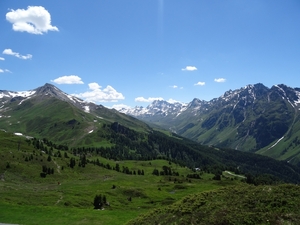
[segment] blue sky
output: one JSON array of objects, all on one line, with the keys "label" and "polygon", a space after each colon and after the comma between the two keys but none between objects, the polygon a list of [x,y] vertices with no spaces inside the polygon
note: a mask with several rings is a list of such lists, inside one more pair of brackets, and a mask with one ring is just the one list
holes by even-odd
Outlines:
[{"label": "blue sky", "polygon": [[233,0],[224,1],[180,0],[103,0],[99,1],[59,0],[24,0],[20,1],[0,0],[0,90],[21,91],[30,90],[51,82],[65,92],[108,107],[117,106],[147,106],[154,98],[188,103],[194,98],[210,100],[221,95],[229,89],[236,89],[249,84],[262,83],[268,87],[283,83],[292,87],[300,87],[300,0],[253,0],[249,1]]}]

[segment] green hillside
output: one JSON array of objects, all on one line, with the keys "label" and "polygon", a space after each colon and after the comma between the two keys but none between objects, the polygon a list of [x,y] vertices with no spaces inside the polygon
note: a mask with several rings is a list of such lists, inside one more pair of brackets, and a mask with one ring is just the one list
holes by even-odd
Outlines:
[{"label": "green hillside", "polygon": [[[256,154],[233,150],[218,146],[205,146],[173,133],[150,128],[147,124],[114,110],[88,103],[82,106],[80,100],[73,104],[67,99],[71,97],[58,92],[46,92],[60,97],[54,97],[49,94],[40,94],[28,99],[13,99],[6,101],[1,109],[0,130],[0,223],[31,224],[124,224],[141,215],[146,215],[152,210],[168,210],[170,206],[176,211],[176,205],[186,197],[206,193],[217,193],[220,188],[227,187],[232,190],[246,191],[254,185],[278,185],[284,183],[300,183],[300,168],[285,161],[278,161],[268,157]],[[220,196],[224,202],[229,204],[230,199]],[[142,222],[147,225],[147,216],[142,216]],[[174,214],[174,223],[182,223]],[[286,210],[284,205],[279,205],[279,210]],[[287,218],[286,214],[277,214],[282,218]],[[213,200],[219,194],[211,194]],[[235,204],[245,205],[243,200]],[[203,221],[212,221],[209,216]],[[183,221],[189,220],[183,214]],[[295,149],[298,144],[295,139]],[[286,221],[293,221],[289,217]]]},{"label": "green hillside", "polygon": [[21,101],[14,101],[7,105],[8,109],[3,112],[0,118],[0,128],[10,132],[17,132],[22,134],[39,138],[49,138],[57,143],[73,146],[84,145],[92,141],[94,145],[102,145],[101,138],[97,137],[97,131],[101,130],[105,125],[118,121],[130,128],[142,132],[148,132],[149,128],[146,124],[134,118],[117,112],[113,110],[106,109],[105,107],[99,106],[91,112],[87,112],[65,101],[62,101],[56,98],[44,96],[38,96],[25,101],[20,104]]},{"label": "green hillside", "polygon": [[232,91],[228,91],[218,98],[213,99],[209,101],[202,101],[195,99],[185,108],[179,113],[172,113],[172,111],[162,114],[158,113],[143,116],[143,114],[136,117],[155,125],[159,126],[202,144],[229,148],[247,152],[253,152],[288,162],[295,165],[300,164],[300,157],[299,142],[300,129],[299,98],[300,94],[299,89],[286,86],[282,84],[273,86],[268,88],[261,84],[249,85],[243,88]]},{"label": "green hillside", "polygon": [[[253,189],[253,186],[244,183],[249,182],[258,184],[267,183],[280,183],[280,178],[288,178],[285,173],[290,172],[290,179],[297,175],[291,168],[280,164],[275,164],[275,160],[248,153],[232,154],[237,151],[208,148],[197,144],[176,136],[168,136],[155,132],[148,138],[157,151],[159,146],[168,151],[161,150],[156,158],[144,160],[136,154],[131,154],[140,160],[128,160],[126,154],[121,154],[117,148],[104,147],[100,148],[86,147],[70,148],[66,145],[56,144],[46,139],[28,138],[1,131],[0,136],[0,191],[0,222],[20,224],[124,224],[135,218],[157,208],[158,212],[167,206],[169,206],[176,211],[177,202],[191,194],[208,193],[220,193],[211,191],[226,187],[232,190],[242,190]],[[115,142],[108,141],[111,146],[118,144],[119,137],[134,137],[134,131],[116,124],[112,124],[109,129],[115,130]],[[187,167],[182,162],[191,162],[192,157],[196,159],[202,164],[200,172]],[[290,214],[277,214],[287,221],[297,221],[292,210]],[[244,161],[239,166],[254,175],[244,175],[235,169],[238,161]],[[185,155],[172,160],[172,155],[177,152],[179,148]],[[232,198],[226,199],[222,194],[222,204],[229,204]],[[243,208],[245,203],[236,201],[235,204]],[[285,206],[278,205],[279,210],[286,210]],[[298,195],[290,192],[298,202]],[[251,167],[252,160],[256,160],[256,165]],[[272,176],[270,172],[267,168],[276,171]],[[99,210],[95,209],[95,203],[100,206]],[[258,200],[264,196],[256,195]],[[231,172],[223,171],[232,168]],[[125,144],[127,139],[121,139]],[[124,147],[134,143],[129,142]],[[183,216],[183,221],[189,221]],[[149,224],[147,218],[144,224]],[[209,194],[215,199],[214,194]],[[206,221],[212,221],[209,217]],[[234,172],[240,173],[236,176]],[[172,151],[167,146],[172,147]],[[171,206],[174,202],[176,206]],[[252,214],[247,214],[250,218]]]},{"label": "green hillside", "polygon": [[[241,183],[240,179],[225,174],[221,180],[213,180],[214,174],[202,171],[197,172],[169,161],[160,159],[143,161],[129,160],[110,160],[95,154],[89,153],[85,155],[72,154],[71,150],[61,150],[46,145],[46,140],[29,139],[0,131],[0,147],[0,222],[20,224],[123,224],[143,213],[155,208],[169,205],[189,194],[212,190],[225,186],[233,186]],[[97,195],[105,196],[107,202],[100,208],[103,210],[95,210],[93,205],[94,199]],[[159,175],[152,174],[157,170]],[[75,165],[71,165],[74,159]]]},{"label": "green hillside", "polygon": [[233,225],[236,224],[287,224],[296,225],[300,223],[300,215],[299,211],[300,203],[299,198],[300,190],[297,186],[291,185],[265,186],[244,186],[241,185],[233,187],[228,187],[212,191],[195,194],[190,195],[175,203],[164,208],[156,209],[146,214],[142,215],[128,223],[128,225],[138,225],[145,224],[150,225],[158,224],[164,225],[206,224],[216,225],[223,224]]}]

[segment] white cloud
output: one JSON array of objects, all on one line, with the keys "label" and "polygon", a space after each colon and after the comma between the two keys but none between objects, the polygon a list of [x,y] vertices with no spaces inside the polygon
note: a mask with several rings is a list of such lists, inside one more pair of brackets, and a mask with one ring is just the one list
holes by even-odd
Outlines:
[{"label": "white cloud", "polygon": [[32,57],[32,56],[31,54],[23,55],[19,54],[21,53],[13,52],[12,49],[5,49],[3,52],[3,54],[15,56],[15,57],[26,60],[29,59],[33,58]]},{"label": "white cloud", "polygon": [[1,59],[2,61],[6,59],[2,57],[0,57],[0,61]]},{"label": "white cloud", "polygon": [[6,20],[13,24],[12,27],[14,31],[27,32],[33,34],[41,34],[46,33],[49,31],[59,31],[57,27],[51,25],[51,16],[50,14],[44,7],[40,6],[28,6],[27,9],[22,9],[12,10],[6,14]]},{"label": "white cloud", "polygon": [[187,66],[184,68],[182,68],[182,71],[195,71],[198,69],[194,66]]},{"label": "white cloud", "polygon": [[92,83],[88,84],[89,88],[92,90],[100,89],[101,87],[99,84],[94,82],[95,83]]},{"label": "white cloud", "polygon": [[198,82],[193,85],[197,86],[204,86],[205,84],[205,82]]},{"label": "white cloud", "polygon": [[174,86],[170,86],[170,88],[177,89],[183,89],[183,87],[179,87],[176,85],[172,85]]},{"label": "white cloud", "polygon": [[75,75],[71,75],[67,76],[64,76],[57,78],[53,80],[50,81],[53,82],[57,84],[84,84],[84,83],[81,79],[81,78]]},{"label": "white cloud", "polygon": [[156,100],[165,100],[163,98],[159,97],[155,98],[151,97],[147,98],[142,97],[138,97],[134,99],[136,100],[134,101],[139,102],[152,102]]},{"label": "white cloud", "polygon": [[215,78],[214,81],[219,83],[224,82],[227,80],[224,78]]},{"label": "white cloud", "polygon": [[0,73],[6,73],[4,72],[11,73],[13,72],[9,71],[11,70],[5,69],[4,70],[0,68]]},{"label": "white cloud", "polygon": [[173,99],[169,99],[167,102],[172,104],[177,103],[181,103],[181,102]]},{"label": "white cloud", "polygon": [[124,104],[117,104],[115,105],[114,105],[110,108],[113,108],[119,111],[119,110],[124,109],[129,109],[133,108],[129,106]]},{"label": "white cloud", "polygon": [[118,102],[116,101],[121,100],[125,99],[125,98],[122,93],[117,92],[112,86],[108,85],[107,86],[106,88],[102,89],[101,90],[102,87],[96,83],[92,83],[88,84],[90,90],[86,92],[78,94],[72,94],[75,96],[84,99],[85,101],[92,102],[96,102],[94,103],[101,102]]}]

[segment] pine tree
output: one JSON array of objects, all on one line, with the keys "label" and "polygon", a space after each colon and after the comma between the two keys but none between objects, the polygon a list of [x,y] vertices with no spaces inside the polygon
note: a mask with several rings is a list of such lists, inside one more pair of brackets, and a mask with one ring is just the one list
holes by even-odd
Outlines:
[{"label": "pine tree", "polygon": [[120,167],[118,163],[116,163],[116,171],[119,172],[120,172]]},{"label": "pine tree", "polygon": [[73,168],[74,168],[75,164],[75,159],[74,158],[70,158],[70,167]]},{"label": "pine tree", "polygon": [[94,198],[94,203],[93,201],[94,209],[101,209],[103,205],[102,200],[102,196],[100,195],[96,195]]}]

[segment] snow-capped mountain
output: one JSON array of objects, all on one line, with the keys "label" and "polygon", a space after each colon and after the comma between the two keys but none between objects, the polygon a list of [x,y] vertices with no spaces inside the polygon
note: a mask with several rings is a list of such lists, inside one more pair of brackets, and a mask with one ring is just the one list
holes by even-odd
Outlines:
[{"label": "snow-capped mountain", "polygon": [[123,108],[119,110],[120,112],[134,116],[138,118],[147,118],[153,116],[158,116],[165,117],[171,115],[177,117],[185,111],[191,111],[195,113],[195,115],[200,112],[210,111],[216,107],[233,107],[233,109],[239,104],[243,103],[245,107],[248,104],[253,104],[257,100],[266,97],[269,103],[272,99],[272,94],[277,93],[282,99],[287,101],[293,107],[299,108],[300,104],[300,88],[293,88],[283,85],[275,85],[270,89],[266,87],[262,84],[257,84],[253,85],[248,85],[240,89],[226,91],[222,96],[213,99],[209,101],[201,100],[195,97],[191,102],[186,104],[178,102],[174,103],[171,103],[167,101],[160,100],[156,100],[151,103],[147,107],[137,106],[133,108]]},{"label": "snow-capped mountain", "polygon": [[[130,116],[125,115],[113,109],[109,109],[101,105],[97,105],[91,102],[87,102],[74,96],[68,94],[62,91],[53,85],[49,84],[45,84],[45,85],[32,90],[19,92],[13,91],[0,90],[0,128],[12,132],[23,133],[34,136],[43,134],[47,136],[50,131],[52,136],[59,135],[65,136],[63,133],[51,133],[55,130],[60,130],[71,125],[75,132],[76,125],[81,132],[76,131],[75,136],[78,135],[90,134],[104,123],[118,122],[130,128],[142,127],[148,130],[149,126],[142,122]],[[40,124],[44,124],[44,129],[40,129]],[[69,139],[72,140],[74,137],[70,135]]]},{"label": "snow-capped mountain", "polygon": [[289,159],[290,155],[281,152],[285,150],[297,148],[297,146],[289,143],[298,143],[297,135],[300,135],[300,97],[300,89],[289,87],[283,84],[275,85],[269,88],[259,83],[252,85],[248,85],[242,88],[234,90],[228,90],[221,96],[208,101],[200,100],[197,97],[187,104],[174,104],[163,101],[155,101],[145,108],[139,107],[124,112],[137,118],[168,129],[178,134],[205,144],[221,146],[225,146],[241,150],[255,152],[261,149],[262,154],[271,155],[274,157],[281,157]]},{"label": "snow-capped mountain", "polygon": [[125,109],[125,108],[118,110],[123,113],[138,117],[138,116],[145,117],[160,115],[165,117],[169,115],[175,116],[179,114],[182,111],[184,111],[187,105],[179,102],[171,103],[167,101],[160,100],[156,100],[146,107],[138,106],[134,108],[129,108]]},{"label": "snow-capped mountain", "polygon": [[11,102],[18,100],[18,104],[21,105],[27,100],[38,97],[42,99],[46,97],[54,97],[60,100],[70,103],[78,108],[82,109],[86,112],[90,112],[91,108],[95,108],[99,107],[92,103],[83,101],[83,100],[76,97],[68,94],[62,91],[53,85],[48,83],[45,84],[45,85],[32,90],[26,91],[10,91],[0,90],[0,108],[4,108],[6,103]]}]

